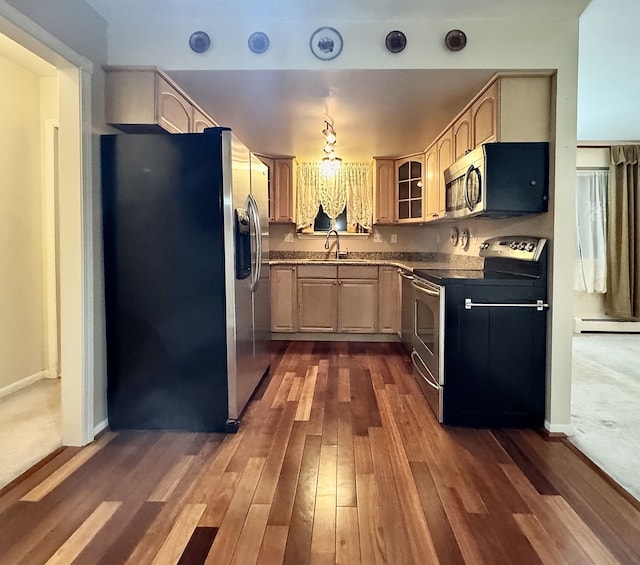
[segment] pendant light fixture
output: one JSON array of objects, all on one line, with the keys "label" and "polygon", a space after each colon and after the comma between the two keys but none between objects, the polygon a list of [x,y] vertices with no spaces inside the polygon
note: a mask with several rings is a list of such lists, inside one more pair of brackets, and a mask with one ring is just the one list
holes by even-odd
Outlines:
[{"label": "pendant light fixture", "polygon": [[326,176],[333,176],[341,164],[341,159],[335,155],[335,146],[337,139],[333,124],[325,120],[325,127],[322,131],[325,140],[325,144],[323,148],[323,151],[325,155],[322,159],[321,164],[321,169]]}]

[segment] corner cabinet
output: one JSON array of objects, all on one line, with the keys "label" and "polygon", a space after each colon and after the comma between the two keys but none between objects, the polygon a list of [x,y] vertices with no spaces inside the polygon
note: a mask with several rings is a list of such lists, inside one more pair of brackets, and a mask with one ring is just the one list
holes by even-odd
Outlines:
[{"label": "corner cabinet", "polygon": [[105,67],[105,122],[126,133],[156,133],[160,132],[179,133],[199,133],[206,127],[216,126],[215,122],[165,74],[155,67]]}]

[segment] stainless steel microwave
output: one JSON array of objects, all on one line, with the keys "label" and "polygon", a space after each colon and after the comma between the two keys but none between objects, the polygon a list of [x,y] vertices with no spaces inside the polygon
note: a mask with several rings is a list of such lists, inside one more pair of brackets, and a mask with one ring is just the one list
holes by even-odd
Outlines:
[{"label": "stainless steel microwave", "polygon": [[484,216],[498,218],[546,212],[548,208],[549,162],[549,144],[545,142],[500,142],[485,144],[466,154],[444,172],[446,200],[446,217],[452,218]]}]

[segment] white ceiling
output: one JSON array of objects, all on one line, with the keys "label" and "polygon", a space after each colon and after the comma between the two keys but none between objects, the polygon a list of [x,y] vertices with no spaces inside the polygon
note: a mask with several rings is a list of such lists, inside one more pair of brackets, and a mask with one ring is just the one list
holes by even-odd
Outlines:
[{"label": "white ceiling", "polygon": [[372,156],[403,155],[425,149],[450,120],[491,77],[495,71],[349,70],[322,71],[312,70],[283,71],[279,70],[259,71],[175,71],[168,73],[221,125],[229,126],[255,152],[271,155],[294,155],[301,161],[317,160],[322,156],[324,120],[333,123],[337,135],[336,153],[347,161],[369,161]]}]

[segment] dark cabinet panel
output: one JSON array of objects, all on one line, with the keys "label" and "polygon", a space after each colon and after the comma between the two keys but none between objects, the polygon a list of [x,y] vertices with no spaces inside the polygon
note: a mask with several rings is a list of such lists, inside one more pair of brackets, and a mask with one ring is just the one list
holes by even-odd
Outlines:
[{"label": "dark cabinet panel", "polygon": [[[546,313],[535,308],[516,307],[516,304],[530,304],[539,299],[544,300],[544,289],[537,287],[508,287],[500,286],[464,287],[448,286],[446,290],[444,419],[447,424],[478,426],[542,426],[544,416],[546,337]],[[471,298],[474,303],[514,304],[507,307],[481,307],[465,308],[465,298]]]}]

